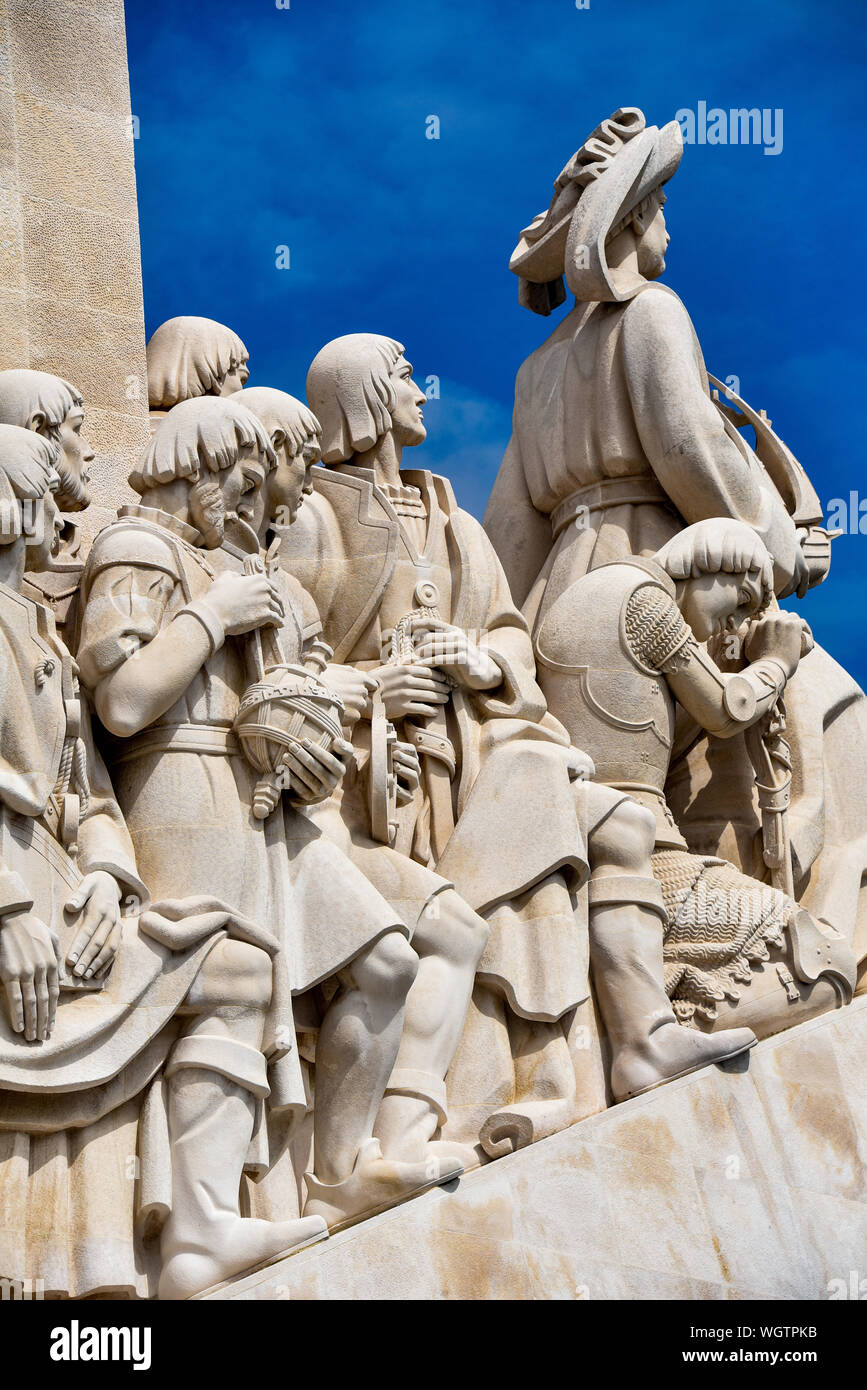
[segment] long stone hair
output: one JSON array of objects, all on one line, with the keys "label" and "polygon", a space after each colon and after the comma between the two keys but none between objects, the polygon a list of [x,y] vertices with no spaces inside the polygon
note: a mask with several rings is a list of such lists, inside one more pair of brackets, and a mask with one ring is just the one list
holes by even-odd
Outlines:
[{"label": "long stone hair", "polygon": [[357,333],[342,336],[326,344],[315,357],[308,372],[306,386],[308,401],[322,428],[322,461],[326,464],[341,462],[371,448],[390,430],[396,399],[391,373],[405,351],[401,342],[377,334]]},{"label": "long stone hair", "polygon": [[218,395],[227,375],[248,359],[249,354],[240,337],[229,328],[208,318],[193,316],[179,316],[166,321],[153,334],[147,345],[147,367],[149,404],[151,409],[170,409],[182,401],[205,395]]}]

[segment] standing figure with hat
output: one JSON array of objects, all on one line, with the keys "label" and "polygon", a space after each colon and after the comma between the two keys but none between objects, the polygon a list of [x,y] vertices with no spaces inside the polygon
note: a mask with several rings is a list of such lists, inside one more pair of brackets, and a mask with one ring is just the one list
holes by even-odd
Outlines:
[{"label": "standing figure with hat", "polygon": [[[566,300],[564,278],[576,302],[544,343],[523,362],[516,379],[513,431],[483,521],[534,637],[550,608],[571,584],[589,571],[632,555],[651,556],[687,526],[718,516],[748,524],[771,555],[775,596],[799,595],[825,578],[830,564],[829,534],[822,526],[821,506],[804,470],[764,416],[709,377],[690,316],[675,292],[660,283],[668,244],[662,191],[681,163],[682,141],[678,123],[647,127],[641,110],[622,107],[594,131],[559,174],[550,206],[523,231],[509,267],[520,278],[519,301],[544,316]],[[860,903],[867,878],[867,764],[852,769],[851,750],[867,740],[867,702],[853,679],[817,645],[794,675],[786,694],[786,725],[792,760],[792,794],[787,829],[795,896],[815,916],[828,920],[867,955],[867,915]],[[722,743],[697,731],[692,750],[672,765],[667,797],[692,849],[729,858],[747,873],[764,875],[756,770],[742,736]],[[748,425],[756,432],[753,448],[740,431]]]}]

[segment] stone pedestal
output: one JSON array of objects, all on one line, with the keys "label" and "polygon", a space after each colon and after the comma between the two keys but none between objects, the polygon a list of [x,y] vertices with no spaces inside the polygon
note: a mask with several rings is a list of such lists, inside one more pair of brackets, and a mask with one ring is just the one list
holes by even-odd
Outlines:
[{"label": "stone pedestal", "polygon": [[867,1280],[867,997],[758,1045],[741,1064],[707,1070],[609,1110],[465,1177],[450,1190],[435,1190],[246,1279],[238,1280],[211,1298],[401,1300],[470,1299],[826,1299]]},{"label": "stone pedestal", "polygon": [[148,439],[144,325],[134,159],[122,0],[68,0],[62,5],[46,5],[43,0],[0,0],[0,368],[28,366],[69,378],[83,393],[87,408],[86,433],[97,454],[92,476],[95,502],[112,509],[131,496],[126,484],[127,473]]}]

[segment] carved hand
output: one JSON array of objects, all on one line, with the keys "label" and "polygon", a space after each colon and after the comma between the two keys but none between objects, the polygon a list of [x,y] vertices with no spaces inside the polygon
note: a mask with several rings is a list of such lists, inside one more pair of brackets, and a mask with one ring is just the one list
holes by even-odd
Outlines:
[{"label": "carved hand", "polygon": [[106,970],[113,961],[121,941],[120,887],[112,875],[100,869],[87,875],[66,904],[68,911],[80,914],[80,922],[67,958],[76,976],[90,979]]},{"label": "carved hand", "polygon": [[343,700],[345,708],[342,718],[343,725],[351,728],[361,717],[370,715],[371,696],[378,683],[374,676],[348,665],[328,665],[322,675],[322,682]]},{"label": "carved hand", "polygon": [[420,784],[421,776],[421,767],[418,753],[414,745],[398,740],[393,747],[393,760],[394,770],[397,780],[397,805],[407,805],[412,799],[414,792]]},{"label": "carved hand", "polygon": [[430,620],[416,648],[416,656],[419,661],[434,666],[468,689],[477,690],[492,689],[502,682],[502,673],[499,667],[463,629],[437,620]]},{"label": "carved hand", "polygon": [[423,664],[413,665],[385,665],[374,669],[369,674],[379,681],[387,717],[393,721],[408,717],[430,717],[435,714],[438,706],[447,704],[450,694],[449,685],[438,672]]},{"label": "carved hand", "polygon": [[213,609],[227,634],[236,635],[264,626],[280,626],[284,616],[283,604],[276,589],[264,573],[257,573],[249,575],[222,574],[214,580],[205,598],[205,602]]},{"label": "carved hand", "polygon": [[333,794],[346,772],[346,758],[352,754],[352,745],[342,740],[334,744],[332,751],[327,751],[307,738],[284,754],[284,765],[289,777],[290,797],[301,804],[315,804],[324,800]]},{"label": "carved hand", "polygon": [[57,936],[38,918],[28,911],[5,917],[0,925],[0,980],[5,991],[11,1026],[15,1032],[23,1033],[27,1041],[46,1040],[53,1030],[59,993],[59,944]]},{"label": "carved hand", "polygon": [[745,652],[750,663],[766,658],[775,658],[784,668],[789,678],[794,673],[801,658],[811,650],[814,644],[810,628],[798,615],[784,610],[772,610],[753,624],[746,640]]}]

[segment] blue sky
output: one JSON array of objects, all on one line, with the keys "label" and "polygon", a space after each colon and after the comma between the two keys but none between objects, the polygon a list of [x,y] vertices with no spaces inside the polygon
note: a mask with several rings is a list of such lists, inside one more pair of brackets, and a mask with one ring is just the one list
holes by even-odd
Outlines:
[{"label": "blue sky", "polygon": [[[863,463],[865,188],[861,111],[867,70],[862,0],[735,0],[723,7],[700,0],[592,0],[581,10],[571,0],[437,0],[427,4],[361,0],[218,0],[182,6],[175,0],[126,0],[132,108],[140,123],[136,154],[147,329],[178,313],[203,314],[238,330],[251,352],[251,384],[272,384],[302,396],[307,365],[321,345],[341,332],[378,331],[403,340],[419,377],[439,376],[441,397],[426,409],[429,438],[417,461],[452,477],[461,504],[480,516],[508,438],[515,370],[554,326],[517,306],[517,282],[506,267],[520,230],[548,203],[555,175],[596,124],[619,105],[637,105],[658,125],[681,109],[755,107],[783,111],[783,147],[775,156],[754,145],[689,145],[669,192],[666,216],[672,238],[665,280],[687,303],[712,373],[739,377],[742,395],[767,413],[812,477],[824,504],[855,491],[867,510],[867,472]],[[800,606],[822,643],[867,684],[867,634],[856,616],[867,607],[867,534],[838,539],[830,579]],[[425,138],[430,115],[439,118],[440,139]],[[289,246],[289,269],[275,265],[281,246]]]}]

